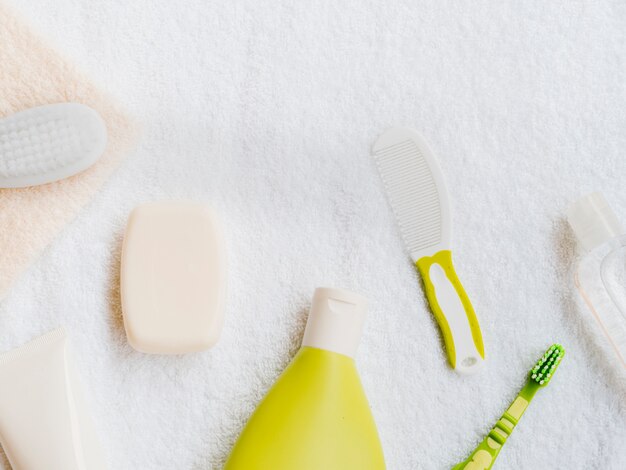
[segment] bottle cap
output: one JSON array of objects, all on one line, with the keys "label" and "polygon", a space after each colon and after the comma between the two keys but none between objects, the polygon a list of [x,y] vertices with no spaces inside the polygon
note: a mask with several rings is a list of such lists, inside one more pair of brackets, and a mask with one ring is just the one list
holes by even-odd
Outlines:
[{"label": "bottle cap", "polygon": [[624,229],[613,212],[602,194],[598,192],[594,192],[585,196],[571,204],[567,211],[567,219],[581,245],[585,250],[589,251],[615,237],[625,233]]},{"label": "bottle cap", "polygon": [[336,352],[350,357],[354,357],[360,341],[368,302],[366,298],[358,294],[343,289],[327,288],[317,288],[314,293],[312,303],[303,338],[302,345]]}]

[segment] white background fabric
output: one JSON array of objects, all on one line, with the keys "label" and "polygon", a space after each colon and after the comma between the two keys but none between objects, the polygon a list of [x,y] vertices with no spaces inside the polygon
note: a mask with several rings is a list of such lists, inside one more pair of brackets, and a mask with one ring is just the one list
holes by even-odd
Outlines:
[{"label": "white background fabric", "polygon": [[[66,326],[111,469],[219,469],[248,416],[298,348],[313,288],[323,285],[348,288],[366,294],[372,302],[357,362],[380,432],[389,469],[445,469],[464,459],[513,399],[534,362],[551,342],[561,341],[568,352],[551,386],[540,392],[498,458],[496,469],[620,469],[626,467],[626,387],[610,365],[610,357],[588,312],[577,304],[571,281],[576,245],[563,217],[568,202],[593,189],[603,190],[620,218],[626,222],[626,4],[619,1],[329,1],[180,1],[10,0],[10,4],[55,47],[121,103],[144,126],[141,142],[104,188],[15,285],[0,306],[0,347],[9,349],[59,325]],[[118,299],[119,250],[127,215],[139,203],[165,199],[187,199],[210,202],[222,215],[228,236],[229,260],[228,306],[222,339],[211,352],[180,357],[147,356],[133,351],[125,341]],[[486,370],[476,377],[461,378],[448,368],[439,333],[396,228],[368,150],[383,128],[405,124],[421,131],[439,157],[453,204],[454,251],[457,268],[481,320],[488,358]]]}]

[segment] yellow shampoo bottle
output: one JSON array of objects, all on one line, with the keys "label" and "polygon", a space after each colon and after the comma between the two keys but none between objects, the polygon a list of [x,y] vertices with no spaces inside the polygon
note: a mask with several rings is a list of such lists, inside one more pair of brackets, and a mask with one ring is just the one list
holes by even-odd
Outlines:
[{"label": "yellow shampoo bottle", "polygon": [[355,366],[354,357],[360,339],[367,302],[363,296],[340,289],[318,288],[315,292],[300,350],[255,411],[238,440],[225,466],[226,470],[385,470],[383,453],[374,421]]}]

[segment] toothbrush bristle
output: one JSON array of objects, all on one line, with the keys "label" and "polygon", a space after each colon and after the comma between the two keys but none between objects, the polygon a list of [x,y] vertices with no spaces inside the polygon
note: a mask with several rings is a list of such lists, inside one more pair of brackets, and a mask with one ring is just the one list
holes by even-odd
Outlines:
[{"label": "toothbrush bristle", "polygon": [[554,374],[564,355],[564,348],[559,344],[553,344],[544,354],[539,360],[530,372],[530,379],[541,385],[547,385]]}]

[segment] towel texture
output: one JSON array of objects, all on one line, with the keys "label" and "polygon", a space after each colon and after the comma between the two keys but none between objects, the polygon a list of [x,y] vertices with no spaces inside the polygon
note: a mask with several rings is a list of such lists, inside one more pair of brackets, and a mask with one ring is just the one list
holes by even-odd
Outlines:
[{"label": "towel texture", "polygon": [[77,213],[90,199],[118,165],[133,141],[134,130],[127,117],[84,77],[33,34],[5,5],[0,5],[0,118],[32,107],[61,102],[79,102],[90,106],[98,111],[106,122],[108,134],[108,145],[105,153],[99,162],[86,171],[71,178],[43,186],[20,189],[0,189],[0,285],[0,299],[4,296],[14,279],[25,270],[64,226],[75,217]]},{"label": "towel texture", "polygon": [[[495,469],[623,470],[626,459],[626,388],[609,366],[609,355],[587,310],[577,304],[571,275],[577,248],[563,217],[568,202],[593,189],[602,189],[621,220],[626,221],[626,53],[626,3],[619,1],[476,0],[471,2],[412,0],[273,0],[191,0],[175,2],[162,0],[11,0],[11,4],[72,61],[94,77],[142,123],[144,137],[138,149],[14,285],[0,307],[0,350],[8,349],[61,324],[66,326],[111,470],[218,470],[251,412],[298,348],[314,287],[335,286],[362,292],[372,300],[356,362],[377,423],[390,470],[443,470],[464,459],[500,416],[523,384],[530,367],[553,341],[563,343],[567,354],[551,384],[537,396],[499,456]],[[211,203],[223,218],[228,246],[229,278],[225,326],[221,340],[212,351],[180,357],[147,356],[133,351],[125,341],[118,301],[119,246],[129,212],[139,203],[167,199],[189,199]],[[420,130],[438,156],[449,190],[453,213],[453,251],[456,267],[481,321],[487,356],[486,368],[476,377],[458,377],[447,365],[438,329],[425,303],[422,287],[404,249],[369,152],[380,131],[392,125],[406,125]]]}]

